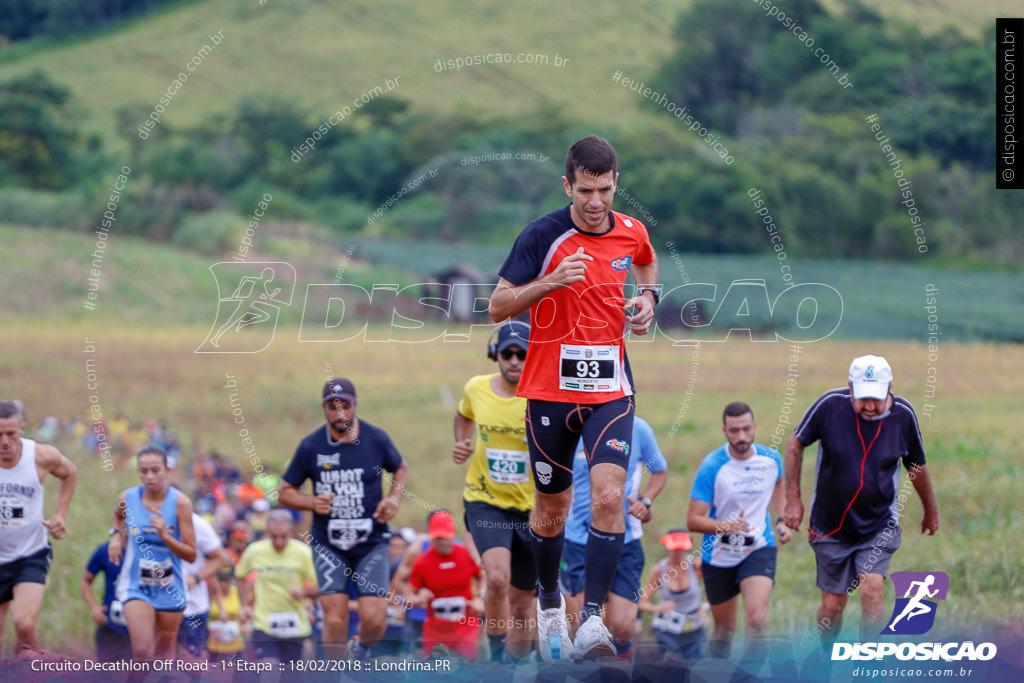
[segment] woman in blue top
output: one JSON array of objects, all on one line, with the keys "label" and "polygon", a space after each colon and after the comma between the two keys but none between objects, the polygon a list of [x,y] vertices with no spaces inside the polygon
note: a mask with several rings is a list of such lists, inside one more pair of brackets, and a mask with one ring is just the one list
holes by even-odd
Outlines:
[{"label": "woman in blue top", "polygon": [[124,603],[124,613],[131,642],[133,659],[169,658],[174,656],[177,636],[187,600],[180,560],[193,561],[196,555],[191,500],[179,490],[167,484],[167,456],[163,448],[149,444],[139,451],[137,459],[142,486],[129,488],[121,493],[114,514],[112,534],[108,548],[111,561],[122,566],[118,582],[117,596]]}]

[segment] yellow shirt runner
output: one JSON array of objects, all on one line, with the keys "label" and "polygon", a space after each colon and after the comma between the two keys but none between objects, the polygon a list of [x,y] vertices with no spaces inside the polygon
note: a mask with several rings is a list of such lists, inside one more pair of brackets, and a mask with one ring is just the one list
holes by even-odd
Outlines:
[{"label": "yellow shirt runner", "polygon": [[499,508],[529,511],[534,506],[534,488],[526,438],[526,399],[521,397],[500,397],[491,388],[491,381],[498,373],[474,376],[466,384],[457,410],[462,416],[475,422],[476,438],[475,449],[469,463],[464,491],[464,499],[468,502],[483,502]]},{"label": "yellow shirt runner", "polygon": [[253,617],[253,628],[276,638],[305,638],[313,632],[306,611],[305,599],[294,599],[287,590],[289,585],[303,587],[308,583],[317,584],[311,549],[299,540],[291,539],[282,553],[276,553],[269,539],[263,539],[252,544],[246,548],[235,570],[237,581],[244,581],[246,576],[255,570],[257,574],[253,587],[255,598]]}]

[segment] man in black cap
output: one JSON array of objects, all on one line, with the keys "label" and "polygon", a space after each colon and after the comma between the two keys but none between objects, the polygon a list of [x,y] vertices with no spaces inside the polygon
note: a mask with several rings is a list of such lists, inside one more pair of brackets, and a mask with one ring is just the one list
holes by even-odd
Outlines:
[{"label": "man in black cap", "polygon": [[[324,614],[323,639],[324,653],[331,658],[345,658],[347,648],[355,659],[370,657],[370,649],[381,637],[387,626],[386,614],[389,579],[389,538],[388,524],[399,508],[408,477],[407,466],[385,431],[356,417],[356,392],[351,380],[334,377],[323,388],[322,403],[326,424],[303,439],[283,476],[278,495],[281,504],[299,510],[310,510],[314,513],[311,530],[314,561]],[[348,580],[355,582],[360,604],[360,621],[358,634],[346,649],[345,641],[348,624]],[[390,492],[384,496],[382,476],[384,470],[392,473]],[[313,482],[313,495],[302,493],[299,489],[308,478]]]},{"label": "man in black cap", "polygon": [[523,322],[511,320],[499,325],[488,340],[487,357],[498,364],[499,372],[472,377],[466,384],[454,420],[453,461],[459,465],[469,460],[464,490],[465,522],[479,551],[486,578],[485,606],[486,628],[493,661],[502,661],[504,651],[510,659],[522,659],[528,654],[533,636],[532,630],[536,573],[529,530],[529,515],[535,496],[525,429],[526,399],[515,395],[526,357],[530,327]]}]

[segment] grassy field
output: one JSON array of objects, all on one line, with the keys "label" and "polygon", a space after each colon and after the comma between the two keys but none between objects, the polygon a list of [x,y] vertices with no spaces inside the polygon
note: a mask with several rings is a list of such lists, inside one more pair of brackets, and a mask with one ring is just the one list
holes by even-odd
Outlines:
[{"label": "grassy field", "polygon": [[[266,352],[248,355],[197,355],[192,352],[206,327],[132,325],[89,321],[22,322],[0,328],[0,394],[24,400],[32,422],[49,415],[84,417],[90,403],[85,363],[94,358],[98,401],[107,417],[123,411],[134,419],[166,418],[186,445],[194,441],[233,456],[244,470],[241,444],[229,397],[234,390],[255,444],[257,461],[282,466],[301,437],[322,423],[317,401],[321,384],[331,372],[352,377],[360,394],[359,415],[388,430],[410,465],[410,492],[396,521],[418,526],[431,505],[459,507],[463,470],[450,462],[452,403],[468,376],[493,368],[484,358],[485,329],[477,330],[470,343],[378,343],[300,344],[295,330],[282,330]],[[893,563],[893,570],[943,570],[951,576],[950,592],[933,636],[972,630],[996,616],[1020,625],[1024,620],[1024,584],[1018,571],[1024,560],[1024,519],[1019,514],[1019,491],[1024,481],[1016,458],[1019,387],[1009,368],[1024,367],[1024,348],[1016,346],[941,344],[936,363],[930,363],[925,345],[908,342],[827,342],[803,345],[799,353],[796,417],[823,391],[843,383],[849,359],[868,350],[888,356],[896,372],[895,391],[913,401],[919,412],[943,524],[935,538],[919,536],[920,504],[913,498],[904,517],[904,542]],[[785,344],[704,343],[698,352],[663,341],[632,345],[631,359],[640,392],[637,411],[651,423],[670,466],[670,478],[644,542],[650,559],[661,557],[655,538],[667,527],[684,521],[689,487],[702,455],[721,443],[720,410],[729,400],[748,400],[758,417],[760,441],[767,443],[780,422],[791,347]],[[92,629],[76,586],[92,548],[103,542],[117,492],[138,480],[130,470],[103,471],[96,460],[69,443],[64,451],[78,463],[81,481],[69,516],[70,538],[57,543],[41,634],[45,646],[71,652],[88,650]],[[803,539],[782,548],[769,628],[773,634],[806,643],[817,603],[812,553]],[[934,397],[924,398],[930,364],[938,377]],[[697,367],[690,399],[685,395],[694,363]],[[804,488],[809,492],[811,463],[805,463]],[[851,605],[847,624],[856,624],[858,608]],[[224,389],[228,374],[238,383],[236,389]],[[56,499],[51,490],[48,511]]]},{"label": "grassy field", "polygon": [[[644,120],[641,98],[623,88],[605,88],[614,70],[639,79],[649,78],[672,49],[671,33],[682,7],[671,0],[644,0],[630,4],[601,2],[582,18],[575,7],[533,0],[510,4],[445,1],[422,6],[394,0],[371,3],[301,3],[213,0],[182,5],[97,36],[54,48],[16,49],[0,65],[0,81],[39,68],[71,88],[88,128],[115,143],[117,108],[135,104],[149,112],[192,57],[222,28],[224,40],[209,53],[167,107],[163,120],[168,126],[193,126],[212,114],[231,111],[246,94],[269,93],[294,101],[318,116],[337,110],[390,78],[399,84],[391,93],[424,108],[444,112],[465,109],[511,117],[533,111],[543,101],[555,102],[570,116],[596,124]],[[975,34],[993,25],[995,16],[1014,16],[1017,0],[990,0],[966,3],[947,0],[925,3],[889,3],[873,0],[867,2],[885,16],[912,22],[929,31],[954,28]],[[436,67],[440,60],[479,56],[489,53],[543,55],[549,63],[498,63],[455,70]],[[835,10],[841,3],[831,0],[823,4]],[[119,133],[133,137],[134,128]],[[567,61],[556,67],[556,56]]]}]

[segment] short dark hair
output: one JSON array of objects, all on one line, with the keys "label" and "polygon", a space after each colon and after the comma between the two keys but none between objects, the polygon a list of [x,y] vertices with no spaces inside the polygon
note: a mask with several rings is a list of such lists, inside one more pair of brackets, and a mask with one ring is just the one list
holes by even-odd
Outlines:
[{"label": "short dark hair", "polygon": [[610,171],[617,172],[617,158],[614,149],[608,141],[598,136],[592,135],[575,141],[569,148],[566,155],[565,170],[566,177],[570,185],[575,185],[576,173],[577,169],[589,175],[598,176]]},{"label": "short dark hair", "polygon": [[162,458],[165,468],[168,467],[168,457],[166,451],[160,446],[153,444],[147,444],[139,450],[136,457],[138,459],[145,455],[154,454],[158,455]]},{"label": "short dark hair", "polygon": [[737,417],[750,413],[753,419],[753,412],[751,408],[747,403],[740,401],[735,401],[728,404],[723,411],[722,420],[724,425],[726,416]]},{"label": "short dark hair", "polygon": [[5,419],[13,417],[19,418],[19,422],[25,422],[24,412],[20,401],[16,400],[0,400],[0,419]]}]

